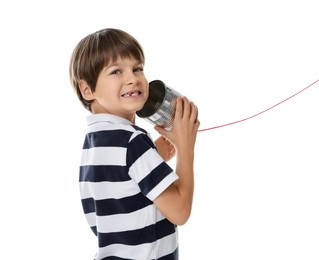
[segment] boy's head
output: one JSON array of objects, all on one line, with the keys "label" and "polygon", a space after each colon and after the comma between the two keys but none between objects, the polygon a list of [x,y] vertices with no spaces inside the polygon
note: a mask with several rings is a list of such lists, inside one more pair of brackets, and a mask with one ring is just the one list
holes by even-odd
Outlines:
[{"label": "boy's head", "polygon": [[83,98],[79,88],[79,84],[80,80],[84,80],[90,87],[93,93],[94,92],[99,74],[105,66],[119,58],[133,58],[144,64],[145,60],[143,49],[136,39],[124,31],[117,29],[108,28],[96,32],[87,36],[80,41],[75,48],[72,54],[70,64],[69,71],[71,83],[79,98],[85,108],[91,111],[91,101],[86,100]]}]

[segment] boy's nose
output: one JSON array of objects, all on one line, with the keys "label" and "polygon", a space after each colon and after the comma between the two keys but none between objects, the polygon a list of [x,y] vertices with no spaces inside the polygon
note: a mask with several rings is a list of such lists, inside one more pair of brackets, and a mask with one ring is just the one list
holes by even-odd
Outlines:
[{"label": "boy's nose", "polygon": [[127,85],[134,84],[136,84],[138,80],[137,76],[132,72],[130,74],[129,72],[126,76],[125,81]]}]

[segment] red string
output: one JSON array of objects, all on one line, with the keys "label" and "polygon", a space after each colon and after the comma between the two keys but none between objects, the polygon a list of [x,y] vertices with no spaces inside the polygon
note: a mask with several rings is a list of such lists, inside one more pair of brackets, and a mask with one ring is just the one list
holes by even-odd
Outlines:
[{"label": "red string", "polygon": [[242,122],[248,120],[266,112],[275,107],[283,103],[297,95],[309,88],[318,82],[319,82],[319,79],[318,79],[303,89],[294,94],[287,98],[272,106],[258,113],[243,119],[228,123],[212,127],[198,130],[198,132],[201,132],[210,130],[227,126]]}]

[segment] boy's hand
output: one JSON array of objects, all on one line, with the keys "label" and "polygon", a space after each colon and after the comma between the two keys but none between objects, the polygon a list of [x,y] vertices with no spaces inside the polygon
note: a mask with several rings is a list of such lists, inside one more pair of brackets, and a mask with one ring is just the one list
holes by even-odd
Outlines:
[{"label": "boy's hand", "polygon": [[182,150],[187,151],[193,151],[195,143],[198,130],[200,123],[197,117],[198,116],[197,107],[185,97],[177,97],[175,114],[173,127],[171,131],[167,131],[160,127],[156,126],[155,129],[156,131],[167,139],[174,145],[177,152]]},{"label": "boy's hand", "polygon": [[168,161],[175,156],[175,149],[173,145],[169,140],[162,136],[160,136],[155,142],[157,149],[159,153],[165,161]]}]

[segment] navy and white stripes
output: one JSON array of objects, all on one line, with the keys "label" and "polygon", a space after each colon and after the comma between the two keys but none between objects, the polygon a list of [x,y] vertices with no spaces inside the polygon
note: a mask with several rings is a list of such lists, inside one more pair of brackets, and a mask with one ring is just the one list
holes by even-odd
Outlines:
[{"label": "navy and white stripes", "polygon": [[153,259],[172,260],[178,259],[178,242],[176,226],[169,222],[155,206],[152,201],[178,178],[171,168],[165,163],[158,153],[151,139],[144,130],[133,125],[127,120],[113,115],[103,114],[96,114],[88,117],[88,132],[84,142],[80,170],[80,191],[83,208],[86,218],[93,232],[97,235],[99,248],[95,259],[132,259],[149,260]]}]

